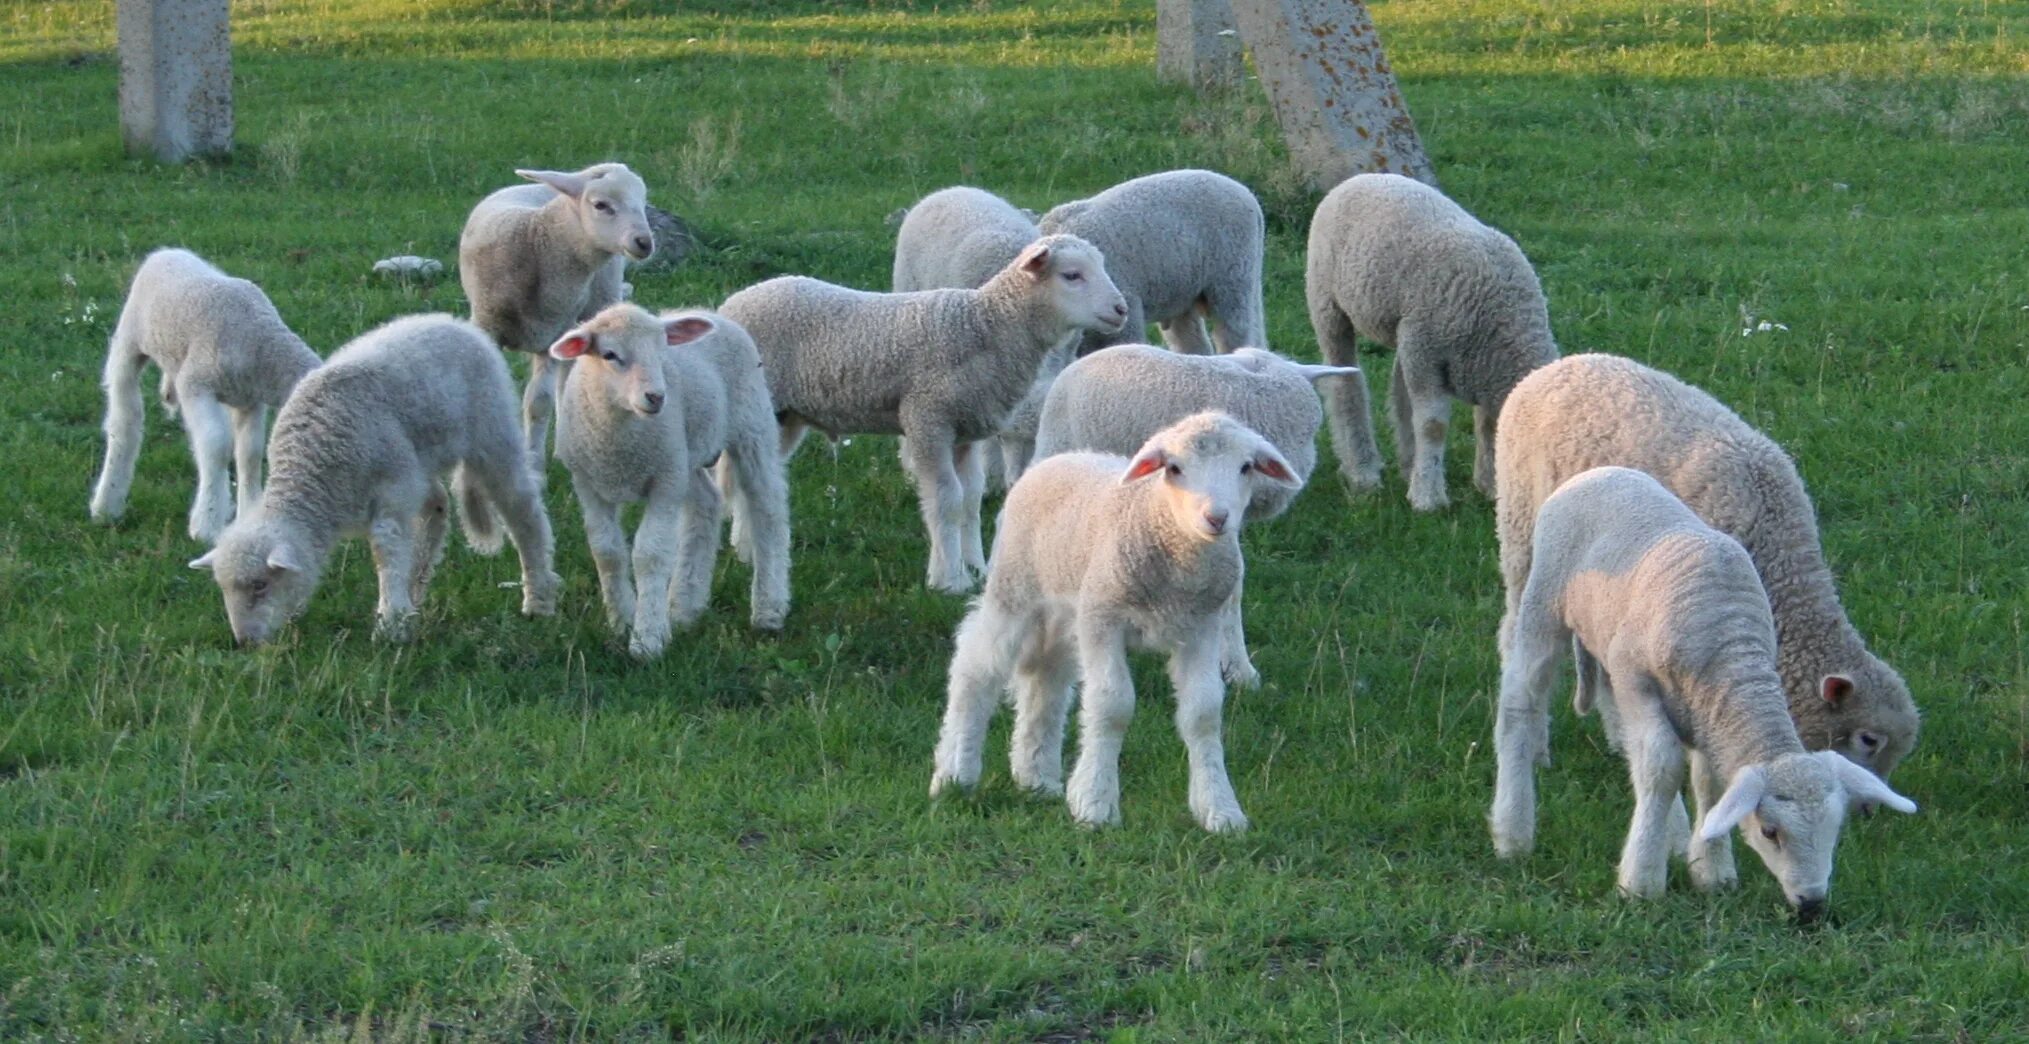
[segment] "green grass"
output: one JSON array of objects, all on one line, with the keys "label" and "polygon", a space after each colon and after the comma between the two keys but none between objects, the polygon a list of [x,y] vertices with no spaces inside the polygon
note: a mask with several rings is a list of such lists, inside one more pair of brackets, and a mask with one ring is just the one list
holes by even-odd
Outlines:
[{"label": "green grass", "polygon": [[[239,149],[230,160],[167,170],[119,153],[110,2],[0,7],[0,297],[13,328],[0,360],[7,507],[0,511],[0,1038],[727,1036],[776,1039],[966,1035],[998,1040],[1323,1038],[2002,1038],[2029,1035],[2029,636],[2029,202],[2029,7],[1916,0],[1383,2],[1374,12],[1446,190],[1519,240],[1541,271],[1563,348],[1625,352],[1705,385],[1791,449],[1812,489],[1850,613],[1928,711],[1923,743],[1895,778],[1923,812],[1855,822],[1841,851],[1830,926],[1800,932],[1751,854],[1738,893],[1628,904],[1611,893],[1630,792],[1594,730],[1559,719],[1537,854],[1514,867],[1495,861],[1485,830],[1498,583],[1490,507],[1466,488],[1470,438],[1453,437],[1451,511],[1413,516],[1394,477],[1383,496],[1351,503],[1327,470],[1287,517],[1247,533],[1249,633],[1268,687],[1230,701],[1227,753],[1252,832],[1211,839],[1192,826],[1159,664],[1137,668],[1144,705],[1124,755],[1124,827],[1091,834],[1008,784],[1002,721],[977,799],[925,798],[950,636],[964,606],[921,587],[926,541],[888,438],[809,448],[794,461],[795,609],[781,638],[746,631],[746,571],[726,557],[707,619],[653,666],[633,665],[604,629],[569,483],[551,482],[566,598],[555,621],[518,618],[511,562],[453,549],[413,646],[370,643],[371,562],[348,544],[304,617],[275,649],[239,653],[182,527],[194,479],[180,432],[154,412],[128,521],[108,530],[84,518],[100,447],[97,370],[128,276],[147,249],[181,243],[264,285],[293,326],[323,351],[396,314],[464,306],[455,282],[415,291],[371,278],[373,259],[411,251],[449,259],[469,205],[520,167],[625,159],[707,242],[693,263],[636,284],[650,305],[703,304],[778,271],[883,286],[894,209],[943,184],[978,182],[1036,208],[1160,168],[1209,165],[1247,180],[1268,205],[1270,340],[1314,359],[1301,301],[1302,238],[1314,199],[1289,178],[1259,94],[1205,103],[1154,81],[1151,3],[919,4],[268,0],[235,4]],[[1790,328],[1742,337],[1750,316]]]}]

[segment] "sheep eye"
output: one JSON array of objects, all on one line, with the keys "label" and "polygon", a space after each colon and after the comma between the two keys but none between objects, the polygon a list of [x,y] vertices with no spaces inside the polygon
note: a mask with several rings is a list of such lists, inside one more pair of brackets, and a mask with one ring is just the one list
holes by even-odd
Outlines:
[{"label": "sheep eye", "polygon": [[610,351],[606,351],[602,353],[602,358],[606,361],[617,364],[622,363],[616,354]]},{"label": "sheep eye", "polygon": [[1858,735],[1859,744],[1868,752],[1872,753],[1878,750],[1882,741],[1872,733],[1863,732]]},{"label": "sheep eye", "polygon": [[610,214],[614,212],[614,208],[610,203],[602,200],[594,202],[594,209],[598,212],[604,214]]},{"label": "sheep eye", "polygon": [[1761,834],[1768,840],[1780,844],[1778,828],[1772,825],[1763,825],[1761,828]]},{"label": "sheep eye", "polygon": [[1181,475],[1181,469],[1179,465],[1172,463],[1167,466],[1167,474],[1173,477]]},{"label": "sheep eye", "polygon": [[269,586],[269,582],[265,579],[256,579],[251,582],[249,586],[251,594],[255,597],[259,597],[265,594]]},{"label": "sheep eye", "polygon": [[1253,466],[1251,462],[1243,462],[1240,467],[1240,474],[1245,475],[1249,474],[1253,471]]},{"label": "sheep eye", "polygon": [[1066,282],[1073,283],[1082,281],[1083,277],[1082,273],[1076,272],[1063,272],[1062,277]]}]

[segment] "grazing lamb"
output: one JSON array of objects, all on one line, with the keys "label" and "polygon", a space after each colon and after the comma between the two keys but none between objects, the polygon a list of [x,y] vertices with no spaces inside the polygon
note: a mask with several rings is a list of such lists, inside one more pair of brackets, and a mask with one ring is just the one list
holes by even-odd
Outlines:
[{"label": "grazing lamb", "polygon": [[[1316,462],[1316,436],[1323,416],[1312,381],[1357,372],[1353,368],[1298,364],[1261,349],[1243,348],[1223,357],[1185,355],[1145,345],[1117,345],[1085,356],[1066,368],[1046,398],[1036,444],[1039,459],[1072,450],[1131,455],[1154,434],[1186,416],[1206,410],[1222,411],[1267,438],[1289,461],[1298,485],[1263,484],[1246,510],[1249,523],[1276,517],[1292,502]],[[1259,681],[1246,649],[1241,604],[1242,583],[1237,583],[1225,614],[1224,677],[1232,684],[1250,687]]]},{"label": "grazing lamb", "polygon": [[459,274],[476,323],[504,348],[531,354],[530,374],[523,405],[523,424],[532,465],[541,481],[548,424],[560,375],[545,352],[568,328],[626,296],[622,279],[627,258],[642,262],[653,255],[655,244],[646,210],[646,184],[623,163],[601,163],[574,173],[517,169],[516,174],[538,184],[509,186],[489,194],[473,209],[460,236]]},{"label": "grazing lamb", "polygon": [[[661,654],[671,632],[671,602],[679,628],[695,621],[707,601],[719,537],[721,495],[708,469],[723,457],[733,495],[747,506],[745,533],[754,535],[751,622],[755,628],[780,629],[789,604],[787,488],[777,444],[778,434],[758,353],[744,331],[729,321],[701,312],[671,312],[660,318],[632,304],[615,304],[564,335],[549,351],[556,359],[577,360],[561,392],[558,415],[559,455],[572,474],[610,623],[629,636],[630,653],[645,660]],[[633,544],[634,575],[630,578],[628,540],[619,515],[623,504],[647,501]]]},{"label": "grazing lamb", "polygon": [[[937,589],[961,593],[972,586],[972,572],[986,568],[979,527],[984,478],[975,444],[996,434],[1030,387],[1044,356],[1076,329],[1117,330],[1128,309],[1108,277],[1100,251],[1073,236],[1048,236],[1032,244],[981,288],[886,294],[853,290],[804,277],[773,278],[732,295],[719,311],[748,330],[759,350],[782,432],[783,456],[790,455],[809,426],[835,437],[851,434],[902,434],[908,436],[907,468],[916,482],[931,543],[928,584]],[[744,525],[738,502],[731,504],[736,540]]]},{"label": "grazing lamb", "polygon": [[[1040,236],[1033,215],[984,190],[960,186],[936,191],[903,212],[898,233],[894,271],[895,293],[944,288],[974,289],[982,286]],[[1033,455],[1038,418],[1044,396],[1057,373],[1071,360],[1079,334],[1075,331],[1046,355],[1028,392],[1010,414],[998,437],[1000,456],[983,461],[988,473],[998,471],[1003,486],[1012,485]],[[905,439],[901,450],[906,460],[908,450]]]},{"label": "grazing lamb", "polygon": [[[1016,714],[1010,757],[1014,781],[1030,790],[1065,794],[1073,817],[1087,826],[1119,820],[1118,757],[1135,701],[1126,655],[1129,646],[1165,652],[1177,699],[1176,724],[1189,753],[1189,807],[1204,830],[1239,831],[1247,825],[1226,773],[1221,733],[1221,615],[1241,577],[1242,557],[1237,537],[1249,501],[1266,485],[1298,486],[1288,462],[1268,440],[1223,414],[1208,412],[1186,418],[1151,437],[1133,459],[1081,452],[1039,460],[1011,490],[1004,506],[985,592],[959,627],[949,681],[949,701],[936,754],[931,793],[977,784],[988,720],[1011,680]],[[1079,755],[1067,789],[1062,782],[1062,740],[1074,675],[1081,679]]]},{"label": "grazing lamb", "polygon": [[[1823,911],[1836,843],[1850,805],[1877,802],[1906,813],[1916,807],[1867,770],[1831,752],[1806,753],[1787,714],[1777,671],[1775,623],[1754,564],[1738,542],[1709,526],[1649,475],[1623,467],[1590,469],[1565,483],[1543,503],[1532,534],[1532,566],[1520,580],[1511,574],[1495,739],[1498,768],[1491,823],[1496,852],[1506,859],[1528,853],[1534,843],[1534,767],[1546,762],[1552,674],[1573,644],[1601,660],[1611,684],[1606,699],[1617,707],[1637,803],[1620,864],[1618,886],[1628,895],[1647,898],[1663,892],[1670,852],[1686,857],[1695,884],[1702,890],[1733,886],[1737,879],[1727,834],[1736,824],[1780,883],[1788,903],[1807,921]],[[1700,818],[1694,834],[1681,813],[1687,753]]]},{"label": "grazing lamb", "polygon": [[[1355,333],[1395,349],[1390,400],[1398,459],[1415,510],[1436,510],[1447,506],[1442,456],[1453,399],[1474,406],[1476,445],[1473,480],[1482,493],[1493,496],[1496,425],[1511,388],[1530,371],[1559,357],[1540,284],[1527,258],[1509,237],[1481,223],[1434,188],[1396,174],[1361,174],[1342,182],[1318,205],[1309,233],[1305,291],[1314,330],[1326,361],[1350,366],[1357,360]],[[1364,377],[1339,380],[1325,400],[1343,478],[1356,492],[1379,486],[1381,468]]]},{"label": "grazing lamb", "polygon": [[[1164,341],[1176,351],[1195,354],[1230,351],[1243,346],[1268,348],[1262,290],[1265,220],[1255,195],[1239,182],[1208,170],[1177,170],[1131,179],[1086,199],[1064,203],[1047,212],[1038,223],[1044,233],[1068,233],[1087,239],[1104,253],[1109,274],[1127,298],[1129,315],[1118,332],[1086,337],[1080,355],[1111,344],[1141,342],[1146,336],[1146,322],[1159,323]],[[1208,341],[1203,317],[1212,318],[1211,337]]]},{"label": "grazing lamb", "polygon": [[210,544],[233,516],[235,492],[227,471],[230,457],[237,476],[237,511],[249,512],[261,492],[268,408],[280,406],[296,383],[319,364],[319,357],[285,325],[270,300],[255,283],[228,276],[188,250],[169,248],[152,252],[139,267],[111,339],[103,379],[107,400],[105,460],[89,508],[93,520],[115,522],[124,512],[143,436],[141,369],[152,360],[161,370],[160,399],[172,415],[180,409],[198,471],[198,490],[189,515],[189,536]]},{"label": "grazing lamb", "polygon": [[216,547],[189,565],[211,571],[223,594],[233,635],[242,646],[263,644],[306,605],[339,538],[362,532],[372,545],[380,585],[375,633],[380,639],[405,640],[443,548],[449,504],[443,477],[451,472],[467,542],[488,554],[500,549],[499,512],[522,560],[522,613],[553,614],[560,580],[552,570],[552,533],[515,422],[513,385],[500,352],[477,326],[435,313],[398,319],[358,337],[305,378],[278,413],[273,437],[271,479],[261,501],[223,530]]},{"label": "grazing lamb", "polygon": [[1772,607],[1778,639],[1778,667],[1798,733],[1807,748],[1835,750],[1885,778],[1916,743],[1921,721],[1906,684],[1895,670],[1871,653],[1845,614],[1823,554],[1810,497],[1786,452],[1711,396],[1656,370],[1617,356],[1582,353],[1533,372],[1510,395],[1499,433],[1497,521],[1501,536],[1503,573],[1513,592],[1529,571],[1529,536],[1538,508],[1561,482],[1588,468],[1614,464],[1647,472],[1685,501],[1705,522],[1740,541],[1754,561]]}]

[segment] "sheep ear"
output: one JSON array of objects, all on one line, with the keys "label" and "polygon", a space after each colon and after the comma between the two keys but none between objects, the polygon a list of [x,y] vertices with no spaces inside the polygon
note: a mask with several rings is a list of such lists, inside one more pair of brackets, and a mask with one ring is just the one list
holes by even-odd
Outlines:
[{"label": "sheep ear", "polygon": [[200,570],[211,571],[215,566],[217,551],[215,547],[187,563],[188,567],[194,570]]},{"label": "sheep ear", "polygon": [[683,316],[669,320],[664,323],[667,344],[674,346],[691,343],[713,332],[717,327],[715,323],[709,319],[697,316]]},{"label": "sheep ear", "polygon": [[1838,709],[1851,694],[1855,685],[1849,676],[1838,674],[1831,674],[1823,677],[1821,681],[1821,695],[1824,701]]},{"label": "sheep ear", "polygon": [[1767,789],[1766,770],[1759,765],[1751,765],[1738,770],[1728,788],[1717,803],[1707,811],[1699,831],[1699,841],[1708,842],[1722,838],[1757,808]]},{"label": "sheep ear", "polygon": [[595,335],[583,330],[573,330],[565,334],[549,348],[547,354],[558,360],[571,360],[591,351],[595,343]]},{"label": "sheep ear", "polygon": [[288,543],[278,543],[271,549],[266,563],[270,569],[288,572],[302,572],[302,564],[295,550]]},{"label": "sheep ear", "polygon": [[1168,463],[1167,452],[1160,447],[1146,447],[1132,461],[1120,481],[1122,485],[1127,485],[1163,470]]},{"label": "sheep ear", "polygon": [[1016,265],[1023,271],[1039,280],[1046,276],[1052,250],[1047,246],[1039,244],[1032,244],[1017,258]]},{"label": "sheep ear", "polygon": [[581,196],[588,184],[588,180],[579,174],[553,171],[521,169],[517,169],[515,174],[530,181],[546,185],[561,194],[575,199]]},{"label": "sheep ear", "polygon": [[1888,785],[1871,771],[1834,752],[1820,752],[1819,756],[1829,758],[1829,764],[1847,791],[1850,804],[1878,804],[1905,814],[1915,813],[1917,806],[1912,800],[1893,791]]},{"label": "sheep ear", "polygon": [[1291,466],[1279,451],[1264,440],[1257,448],[1253,461],[1256,473],[1281,485],[1299,489],[1303,483],[1294,474]]},{"label": "sheep ear", "polygon": [[1329,377],[1352,376],[1361,372],[1357,366],[1338,366],[1311,364],[1293,364],[1302,376],[1313,382]]}]

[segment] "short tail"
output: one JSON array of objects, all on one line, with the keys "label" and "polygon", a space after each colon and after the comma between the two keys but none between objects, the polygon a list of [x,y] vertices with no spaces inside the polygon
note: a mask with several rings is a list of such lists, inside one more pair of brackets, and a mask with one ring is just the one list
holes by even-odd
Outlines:
[{"label": "short tail", "polygon": [[148,360],[136,347],[137,337],[130,317],[125,310],[111,339],[102,381],[107,401],[104,429],[107,440],[106,456],[90,505],[91,518],[100,521],[113,521],[122,516],[141,446],[143,431],[143,404],[140,389],[141,372]]},{"label": "short tail", "polygon": [[462,530],[467,544],[477,553],[490,556],[498,553],[504,547],[504,532],[500,516],[486,491],[469,466],[461,464],[455,471],[453,483]]}]

